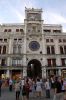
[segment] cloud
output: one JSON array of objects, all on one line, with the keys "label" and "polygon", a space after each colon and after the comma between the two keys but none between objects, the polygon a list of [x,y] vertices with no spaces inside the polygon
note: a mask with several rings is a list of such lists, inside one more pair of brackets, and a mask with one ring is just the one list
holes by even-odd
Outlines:
[{"label": "cloud", "polygon": [[43,14],[43,16],[46,20],[45,21],[49,23],[54,24],[54,23],[57,24],[61,24],[66,23],[66,18],[63,16],[59,14],[53,12],[47,11],[47,12]]}]

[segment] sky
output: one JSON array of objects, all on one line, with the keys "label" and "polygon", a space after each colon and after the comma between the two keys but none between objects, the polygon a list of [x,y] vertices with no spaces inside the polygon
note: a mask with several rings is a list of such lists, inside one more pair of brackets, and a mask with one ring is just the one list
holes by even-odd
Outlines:
[{"label": "sky", "polygon": [[63,31],[66,32],[66,0],[0,0],[0,24],[7,23],[24,23],[25,15],[25,7],[30,8],[40,8],[38,9],[42,8],[43,12],[42,17],[44,21],[45,24],[61,24],[63,28]]}]

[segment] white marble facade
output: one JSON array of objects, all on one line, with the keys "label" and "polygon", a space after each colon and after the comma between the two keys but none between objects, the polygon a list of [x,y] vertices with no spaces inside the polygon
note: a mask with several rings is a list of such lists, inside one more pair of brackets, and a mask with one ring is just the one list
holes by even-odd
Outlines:
[{"label": "white marble facade", "polygon": [[[27,76],[27,67],[29,62],[34,59],[38,60],[41,63],[42,77],[45,77],[49,74],[47,73],[51,73],[50,71],[55,69],[56,71],[55,75],[56,74],[61,75],[62,69],[66,70],[65,65],[63,66],[62,67],[62,63],[64,63],[66,64],[66,53],[65,49],[66,49],[64,46],[66,46],[66,32],[65,34],[62,30],[62,26],[61,25],[51,24],[45,24],[42,18],[42,9],[26,8],[25,9],[25,16],[24,23],[22,24],[18,23],[8,24],[1,24],[0,27],[0,66],[1,64],[0,70],[2,69],[4,70],[5,68],[7,72],[6,73],[8,77],[9,71],[10,70],[18,69],[21,70],[23,72],[23,76]],[[53,63],[51,60],[51,65],[52,66],[48,65],[48,61],[50,63],[48,60],[49,59],[55,59],[55,61],[56,65],[54,66],[52,65]],[[47,46],[51,47],[50,48],[50,54],[47,54]],[[55,53],[52,53],[51,49],[53,45],[54,47]],[[61,50],[63,52],[61,55],[60,51],[60,47],[61,45],[63,48],[63,50]],[[61,58],[64,61],[62,62],[61,63]],[[3,46],[6,46],[6,50],[4,49],[5,47]],[[14,67],[16,65],[19,67]],[[3,52],[6,51],[5,53]]]}]

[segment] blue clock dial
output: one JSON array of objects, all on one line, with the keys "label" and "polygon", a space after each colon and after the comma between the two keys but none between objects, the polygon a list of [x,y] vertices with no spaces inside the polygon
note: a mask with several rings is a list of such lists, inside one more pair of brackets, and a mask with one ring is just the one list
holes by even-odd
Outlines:
[{"label": "blue clock dial", "polygon": [[40,44],[36,41],[31,41],[29,44],[29,48],[33,51],[35,51],[39,49],[40,48]]}]

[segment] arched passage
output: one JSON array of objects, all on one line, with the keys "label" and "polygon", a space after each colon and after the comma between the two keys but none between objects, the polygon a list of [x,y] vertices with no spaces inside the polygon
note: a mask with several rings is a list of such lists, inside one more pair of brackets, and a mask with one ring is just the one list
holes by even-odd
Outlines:
[{"label": "arched passage", "polygon": [[41,77],[42,76],[41,65],[40,61],[39,61],[35,59],[34,59],[30,61],[29,62],[27,68],[27,76],[30,77],[36,78],[37,77]]}]

